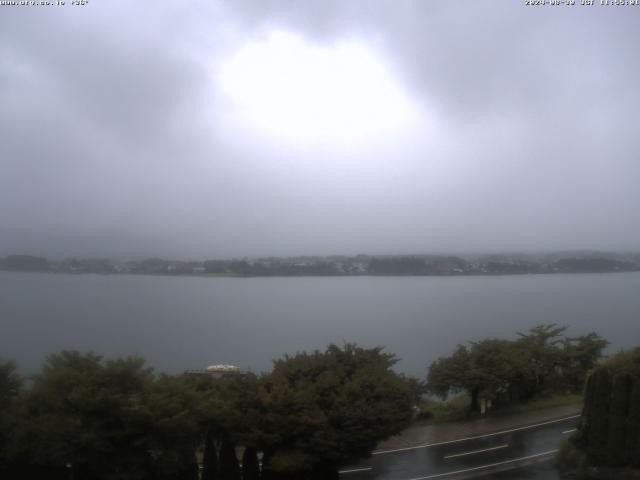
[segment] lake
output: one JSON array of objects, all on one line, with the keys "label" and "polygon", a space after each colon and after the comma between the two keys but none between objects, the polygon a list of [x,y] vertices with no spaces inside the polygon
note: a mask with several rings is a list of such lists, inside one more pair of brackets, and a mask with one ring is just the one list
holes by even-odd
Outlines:
[{"label": "lake", "polygon": [[301,350],[322,349],[329,343],[355,342],[366,347],[383,345],[401,359],[396,370],[423,377],[430,362],[451,352],[458,343],[489,337],[515,338],[516,333],[541,323],[569,325],[568,335],[579,335],[594,331],[611,341],[610,352],[640,344],[640,273],[450,277],[328,277],[260,278],[165,277],[126,275],[78,275],[0,272],[0,358],[16,360],[23,374],[37,371],[46,355],[65,349],[88,350],[107,356],[140,354],[158,370],[174,373],[186,369],[201,368],[214,363],[231,363],[257,372],[269,370],[272,359]]}]

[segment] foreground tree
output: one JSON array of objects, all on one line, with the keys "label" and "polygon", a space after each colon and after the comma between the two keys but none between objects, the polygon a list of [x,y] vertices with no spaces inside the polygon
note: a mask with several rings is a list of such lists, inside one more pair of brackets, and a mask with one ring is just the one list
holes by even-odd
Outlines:
[{"label": "foreground tree", "polygon": [[427,378],[427,390],[443,398],[455,393],[464,392],[470,396],[470,413],[479,412],[481,400],[490,400],[495,406],[515,401],[526,401],[546,391],[581,390],[588,372],[595,366],[608,342],[594,333],[575,338],[561,337],[566,328],[550,324],[537,326],[525,333],[520,333],[520,338],[516,340],[489,339],[458,346],[452,355],[440,358],[431,364]]},{"label": "foreground tree", "polygon": [[480,412],[480,400],[490,400],[497,403],[511,393],[510,389],[524,374],[524,364],[514,344],[506,340],[488,339],[477,342],[472,342],[470,348],[460,345],[450,357],[443,357],[439,359],[430,366],[427,380],[428,390],[444,399],[451,393],[466,392],[470,398],[470,412]]},{"label": "foreground tree", "polygon": [[147,435],[138,438],[143,444],[152,457],[152,471],[155,478],[175,478],[176,474],[181,478],[197,478],[197,466],[195,456],[196,449],[200,446],[202,439],[201,431],[202,405],[201,397],[194,387],[190,378],[182,375],[178,376],[162,375],[149,386],[143,400],[147,415],[148,424],[144,425]]},{"label": "foreground tree", "polygon": [[[304,353],[276,361],[272,374],[261,378],[248,374],[216,378],[205,375],[155,376],[140,358],[124,358],[108,361],[96,355],[66,352],[50,356],[28,390],[20,390],[21,381],[12,364],[0,364],[0,472],[2,479],[149,480],[197,480],[198,472],[195,453],[204,446],[202,479],[249,480],[287,478],[335,478],[340,465],[370,453],[379,441],[398,432],[410,422],[421,384],[408,380],[390,370],[396,359],[379,348],[365,349],[346,344],[343,348],[331,346],[324,352]],[[242,472],[236,454],[236,445],[244,451]],[[258,466],[259,451],[264,463],[261,473]]]},{"label": "foreground tree", "polygon": [[[238,461],[235,454],[236,446],[241,446],[255,453],[262,434],[258,427],[259,419],[262,413],[259,403],[258,392],[259,379],[249,372],[241,375],[231,375],[220,378],[214,378],[203,376],[194,379],[194,386],[200,396],[201,406],[201,421],[202,427],[206,432],[206,437],[203,478],[235,479],[240,477],[240,471]],[[220,445],[217,467],[207,466],[214,460],[215,450],[215,443]],[[215,469],[217,476],[212,476]]]},{"label": "foreground tree", "polygon": [[562,377],[565,386],[571,390],[580,391],[584,388],[585,381],[589,373],[597,364],[602,357],[603,350],[608,346],[609,342],[592,331],[591,333],[583,336],[563,339],[562,346],[563,350]]},{"label": "foreground tree", "polygon": [[236,454],[235,444],[229,439],[224,439],[221,444],[220,451],[220,480],[240,480],[240,468]]},{"label": "foreground tree", "polygon": [[246,447],[243,453],[242,462],[242,480],[258,480],[260,477],[259,465],[257,455],[257,451],[255,447]]},{"label": "foreground tree", "polygon": [[630,474],[629,468],[640,469],[640,347],[630,351],[619,353],[607,362],[597,367],[589,376],[585,391],[585,404],[577,432],[563,448],[560,460],[565,469],[576,470],[586,476],[594,473],[593,469],[612,469],[605,473],[608,478],[627,478],[622,474]]},{"label": "foreground tree", "polygon": [[260,428],[264,434],[267,463],[266,470],[282,474],[296,475],[303,478],[335,478],[340,465],[368,455],[381,440],[399,432],[409,424],[416,400],[412,386],[406,379],[393,372],[391,368],[396,361],[393,355],[383,353],[382,348],[364,349],[348,343],[342,348],[331,344],[325,352],[302,353],[276,361],[271,375],[264,379],[259,396],[265,412]]},{"label": "foreground tree", "polygon": [[202,480],[216,480],[219,478],[218,473],[218,461],[216,449],[213,433],[209,428],[206,433],[204,445],[203,462]]},{"label": "foreground tree", "polygon": [[471,398],[470,407],[470,411],[479,411],[479,379],[475,377],[471,369],[471,354],[468,348],[463,345],[458,345],[453,354],[448,357],[440,357],[430,365],[427,378],[427,387],[429,392],[444,399],[451,393],[464,392],[468,392]]},{"label": "foreground tree", "polygon": [[[16,441],[24,446],[26,470],[30,472],[46,472],[46,478],[70,474],[77,480],[92,479],[131,479],[196,478],[195,451],[198,441],[198,424],[193,412],[197,412],[196,396],[181,377],[162,377],[157,380],[142,359],[134,357],[107,361],[96,355],[73,352],[63,352],[48,358],[41,374],[37,376],[25,400],[25,422]],[[29,478],[25,473],[17,478]],[[33,478],[45,478],[33,473]]]},{"label": "foreground tree", "polygon": [[553,324],[544,324],[532,328],[526,333],[518,333],[520,339],[516,342],[520,353],[525,360],[527,373],[524,377],[519,387],[526,401],[541,392],[549,382],[557,382],[558,368],[563,365],[565,358],[561,345],[563,341],[561,335],[567,330],[565,326],[560,327]]},{"label": "foreground tree", "polygon": [[19,404],[18,402],[23,382],[22,378],[17,374],[14,362],[0,362],[0,477],[9,476],[16,463],[15,453],[11,445],[11,440],[15,437],[20,421],[18,417],[19,413]]},{"label": "foreground tree", "polygon": [[129,463],[128,459],[147,458],[144,449],[133,445],[128,450],[126,437],[132,434],[127,425],[144,423],[144,413],[127,408],[126,401],[133,394],[140,394],[149,378],[150,373],[142,368],[142,362],[135,360],[112,367],[107,375],[101,358],[91,354],[80,354],[76,352],[63,352],[48,358],[41,374],[37,376],[27,399],[29,412],[27,435],[35,443],[31,445],[31,463],[51,471],[71,469],[76,478],[100,478],[115,470],[126,466],[133,475],[139,468]]}]

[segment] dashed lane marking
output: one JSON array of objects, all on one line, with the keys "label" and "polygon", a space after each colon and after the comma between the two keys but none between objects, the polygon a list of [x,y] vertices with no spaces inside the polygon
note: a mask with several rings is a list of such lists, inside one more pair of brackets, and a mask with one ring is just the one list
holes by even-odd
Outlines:
[{"label": "dashed lane marking", "polygon": [[485,469],[517,462],[522,461],[529,460],[535,458],[553,454],[559,451],[556,449],[528,456],[515,459],[498,462],[491,464],[470,468],[449,472],[424,476],[420,477],[415,477],[408,480],[424,480],[443,477],[458,474]]},{"label": "dashed lane marking", "polygon": [[345,470],[342,470],[337,473],[341,474],[355,473],[357,472],[368,471],[372,470],[372,467],[364,467],[366,468],[361,468]]},{"label": "dashed lane marking", "polygon": [[486,452],[492,451],[500,449],[506,448],[510,445],[506,444],[502,445],[484,449],[478,450],[462,453],[445,456],[444,455],[444,459],[448,459],[460,457],[470,455]]}]

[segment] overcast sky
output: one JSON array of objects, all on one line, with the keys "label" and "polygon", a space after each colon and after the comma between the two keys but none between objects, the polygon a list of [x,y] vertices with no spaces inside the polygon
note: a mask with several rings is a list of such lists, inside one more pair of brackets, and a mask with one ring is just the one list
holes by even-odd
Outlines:
[{"label": "overcast sky", "polygon": [[55,257],[78,256],[205,258],[303,254],[410,253],[575,249],[640,250],[640,54],[640,6],[525,6],[523,1],[408,1],[302,0],[144,1],[90,0],[87,6],[63,6],[0,6],[0,254],[27,252]]}]

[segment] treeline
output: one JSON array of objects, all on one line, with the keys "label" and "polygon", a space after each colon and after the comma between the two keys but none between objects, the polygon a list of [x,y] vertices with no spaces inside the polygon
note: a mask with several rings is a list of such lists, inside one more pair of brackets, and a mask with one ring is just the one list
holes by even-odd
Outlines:
[{"label": "treeline", "polygon": [[[21,378],[12,362],[0,362],[0,479],[73,478],[77,480],[126,479],[234,480],[317,479],[336,478],[339,467],[369,455],[379,441],[398,433],[408,425],[424,391],[443,397],[463,392],[469,395],[469,413],[526,401],[549,392],[581,391],[588,373],[597,368],[589,380],[581,440],[592,458],[603,462],[628,461],[639,444],[640,417],[636,411],[640,401],[640,350],[596,368],[608,342],[594,333],[573,338],[564,335],[566,328],[551,324],[534,327],[514,340],[487,339],[460,346],[450,355],[431,363],[426,384],[397,374],[391,368],[397,359],[380,348],[364,349],[348,343],[342,347],[331,345],[323,352],[301,353],[276,360],[270,373],[259,375],[235,372],[217,377],[203,371],[174,375],[156,374],[138,356],[108,360],[95,355],[66,351],[49,357],[39,373],[30,379]],[[619,364],[630,366],[620,374]]]},{"label": "treeline", "polygon": [[452,355],[440,358],[431,364],[426,382],[428,391],[443,398],[461,392],[468,393],[470,400],[469,408],[472,413],[480,411],[482,406],[493,409],[516,402],[525,402],[540,394],[555,392],[581,392],[586,376],[602,356],[602,352],[609,342],[594,333],[574,338],[563,336],[567,327],[559,327],[553,324],[536,326],[525,333],[520,333],[517,340],[491,339],[471,342],[469,346],[459,345]]},{"label": "treeline", "polygon": [[564,258],[554,261],[529,261],[517,259],[506,259],[495,256],[473,262],[455,256],[443,257],[422,257],[416,256],[406,257],[389,257],[373,258],[369,261],[367,272],[373,275],[496,275],[523,274],[560,273],[590,273],[623,272],[638,271],[640,267],[637,261],[623,260],[596,257],[578,258]]},{"label": "treeline", "polygon": [[146,480],[157,479],[205,480],[304,479],[336,478],[340,466],[370,453],[379,441],[401,431],[410,421],[418,393],[415,383],[393,372],[394,356],[383,352],[381,348],[365,349],[348,344],[341,347],[331,345],[324,352],[301,353],[275,361],[272,372],[259,376],[249,373],[214,378],[207,374],[155,375],[142,358],[122,358],[107,360],[95,355],[66,351],[49,357],[39,374],[28,380],[21,377],[11,362],[0,363],[0,478],[5,479]]},{"label": "treeline", "polygon": [[[564,448],[561,458],[566,467],[572,468],[584,476],[588,475],[590,467],[640,468],[640,347],[627,352],[621,352],[602,365],[598,366],[588,379],[585,391],[585,404],[577,433],[570,439],[570,443]],[[612,478],[624,478],[618,469],[609,473]]]},{"label": "treeline", "polygon": [[392,257],[372,258],[369,263],[368,268],[369,273],[376,275],[432,275],[461,274],[470,271],[471,267],[469,263],[461,258],[450,256],[448,257],[433,257],[429,258],[415,257]]},{"label": "treeline", "polygon": [[35,272],[40,271],[49,271],[51,267],[47,259],[46,258],[29,255],[11,255],[4,258],[0,258],[0,269],[12,271],[31,271]]},{"label": "treeline", "polygon": [[251,260],[243,259],[192,261],[180,261],[157,258],[123,262],[115,262],[108,259],[93,258],[85,259],[70,258],[60,261],[50,261],[45,258],[28,255],[11,255],[0,259],[0,269],[15,271],[46,271],[66,273],[124,273],[162,275],[218,275],[241,276],[344,276],[367,275],[403,276],[446,275],[499,275],[553,273],[594,273],[639,271],[640,267],[640,255],[606,257],[590,255],[578,257],[556,257],[557,255],[544,256],[539,258],[495,255],[473,259],[466,259],[456,256],[421,255],[417,256],[384,256],[376,257],[361,255],[354,256],[302,257],[268,257]]}]

